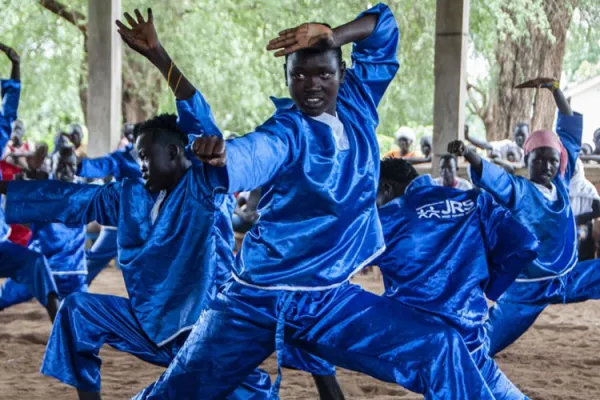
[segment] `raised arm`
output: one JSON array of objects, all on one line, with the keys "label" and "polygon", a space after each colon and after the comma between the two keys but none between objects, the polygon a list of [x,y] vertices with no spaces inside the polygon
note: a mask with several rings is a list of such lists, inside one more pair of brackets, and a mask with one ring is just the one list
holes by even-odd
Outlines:
[{"label": "raised arm", "polygon": [[298,145],[295,141],[295,125],[288,117],[275,115],[253,132],[241,137],[225,141],[220,136],[206,136],[196,139],[192,145],[192,152],[201,161],[205,163],[206,181],[210,182],[210,187],[229,193],[233,193],[252,190],[265,185],[295,160],[299,152]]},{"label": "raised arm", "polygon": [[80,159],[77,168],[76,174],[81,177],[91,179],[101,179],[111,175],[114,176],[118,174],[118,163],[109,153],[108,155],[101,157],[91,159],[87,158]]},{"label": "raised arm", "polygon": [[137,8],[134,12],[136,17],[135,19],[128,13],[123,14],[125,19],[129,25],[129,27],[119,20],[115,21],[118,27],[118,32],[121,36],[124,42],[132,49],[148,59],[162,74],[167,80],[167,82],[177,99],[185,100],[191,98],[197,90],[194,87],[175,64],[160,43],[154,24],[152,9],[148,9],[148,16],[146,21],[140,12]]},{"label": "raised arm", "polygon": [[58,222],[68,224],[85,224],[94,221],[107,226],[118,226],[120,194],[120,184],[114,183],[101,186],[93,185],[77,184],[50,180],[48,181],[0,181],[0,193],[6,194],[6,218],[8,223],[31,223]]},{"label": "raised arm", "polygon": [[14,50],[0,43],[0,50],[4,52],[12,62],[11,80],[0,80],[2,101],[2,109],[0,112],[0,153],[2,153],[11,136],[13,123],[17,118],[17,114],[21,88],[20,77],[19,56]]},{"label": "raised arm", "polygon": [[9,79],[16,81],[20,81],[20,58],[17,52],[13,49],[1,43],[0,44],[0,51],[4,52],[7,56],[11,62],[12,66],[11,73],[11,78]]},{"label": "raised arm", "polygon": [[520,89],[527,88],[543,88],[551,91],[558,107],[558,113],[556,131],[560,139],[568,154],[568,164],[565,175],[566,182],[570,182],[581,147],[583,130],[583,115],[573,112],[564,95],[559,86],[559,82],[552,78],[537,78],[521,84],[515,87]]},{"label": "raised arm", "polygon": [[355,75],[367,89],[376,107],[399,68],[397,53],[400,34],[393,13],[385,4],[379,4],[374,7],[362,13],[354,20],[333,29],[322,24],[306,23],[294,28],[285,30],[279,33],[279,37],[271,40],[267,47],[268,50],[278,50],[275,56],[283,56],[308,47],[322,47],[335,48],[350,43],[354,43],[352,55],[353,68],[347,72]]},{"label": "raised arm", "polygon": [[513,209],[519,200],[518,196],[519,190],[519,186],[513,175],[512,175],[503,168],[484,160],[472,150],[465,146],[462,141],[451,141],[448,146],[448,152],[457,156],[463,156],[471,166],[471,178],[474,185],[487,191],[492,194],[495,200],[504,206]]}]

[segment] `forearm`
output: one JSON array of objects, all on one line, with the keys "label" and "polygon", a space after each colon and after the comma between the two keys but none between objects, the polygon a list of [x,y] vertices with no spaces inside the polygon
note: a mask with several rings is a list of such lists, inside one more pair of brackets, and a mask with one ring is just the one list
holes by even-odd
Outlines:
[{"label": "forearm", "polygon": [[466,141],[467,140],[472,144],[477,147],[481,149],[488,150],[493,150],[493,147],[487,142],[486,141],[477,139],[469,136],[470,137],[466,137]]},{"label": "forearm", "polygon": [[373,14],[369,14],[340,26],[333,29],[333,37],[334,47],[340,47],[346,44],[360,41],[370,36],[373,32],[377,24],[378,16]]},{"label": "forearm", "polygon": [[431,157],[426,157],[428,158],[407,158],[404,160],[413,165],[428,163],[432,161]]},{"label": "forearm", "polygon": [[12,61],[11,78],[11,79],[16,81],[20,81],[20,63],[16,61]]},{"label": "forearm", "polygon": [[557,106],[559,111],[563,114],[568,116],[572,116],[574,115],[572,110],[564,94],[561,90],[560,88],[555,88],[557,89],[553,90],[553,95]]},{"label": "forearm", "polygon": [[600,155],[584,155],[580,154],[579,158],[583,161],[592,161],[599,162],[600,164]]},{"label": "forearm", "polygon": [[463,156],[465,159],[471,166],[473,170],[477,175],[481,176],[481,174],[483,170],[483,161],[481,157],[475,152],[467,148],[464,153]]},{"label": "forearm", "polygon": [[196,91],[196,89],[183,74],[170,57],[165,49],[161,46],[154,51],[148,58],[151,63],[158,69],[168,82],[168,84],[177,99],[186,100],[192,97]]},{"label": "forearm", "polygon": [[512,174],[515,174],[515,167],[511,164],[508,162],[498,158],[496,158],[492,160],[493,163],[502,167],[508,172]]}]

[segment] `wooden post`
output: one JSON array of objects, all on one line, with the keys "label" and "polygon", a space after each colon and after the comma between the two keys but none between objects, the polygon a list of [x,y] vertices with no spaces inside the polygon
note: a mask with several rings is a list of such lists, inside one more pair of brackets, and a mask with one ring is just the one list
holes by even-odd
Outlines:
[{"label": "wooden post", "polygon": [[432,172],[435,176],[439,176],[439,157],[447,151],[447,145],[451,140],[464,139],[465,106],[466,96],[466,66],[468,47],[469,0],[437,0],[436,21],[435,64],[434,122],[433,137],[433,168]]},{"label": "wooden post", "polygon": [[120,18],[121,6],[121,0],[88,0],[88,90],[87,119],[89,135],[89,141],[87,153],[91,157],[101,156],[111,151],[115,150],[120,140],[121,132],[121,40],[116,31],[115,20]]}]

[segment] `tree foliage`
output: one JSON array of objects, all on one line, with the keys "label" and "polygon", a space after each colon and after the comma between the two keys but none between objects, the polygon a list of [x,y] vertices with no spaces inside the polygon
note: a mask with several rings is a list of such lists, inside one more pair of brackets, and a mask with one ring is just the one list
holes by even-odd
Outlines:
[{"label": "tree foliage", "polygon": [[[375,3],[358,0],[348,0],[343,4],[322,0],[223,0],[216,2],[149,0],[122,0],[123,10],[153,8],[161,41],[183,70],[203,92],[210,103],[222,129],[229,132],[243,133],[251,130],[274,111],[268,96],[287,96],[283,76],[282,61],[265,52],[265,44],[280,30],[307,21],[326,22],[334,26],[345,22]],[[27,125],[30,136],[45,138],[63,128],[67,123],[84,121],[80,91],[85,94],[85,68],[84,35],[80,28],[42,7],[39,0],[0,0],[4,20],[0,27],[0,39],[21,52],[23,88],[20,115]],[[389,0],[388,4],[396,15],[401,31],[400,59],[401,69],[380,106],[380,135],[389,136],[401,125],[416,127],[421,134],[429,131],[433,118],[433,72],[436,0]],[[485,90],[495,84],[494,63],[497,46],[508,35],[525,38],[533,25],[548,30],[548,22],[543,13],[542,0],[471,0],[472,57],[485,66],[484,73],[470,70],[470,81]],[[173,97],[160,77],[146,61],[124,48],[123,83],[123,106],[125,118],[133,122],[158,112],[174,112]],[[583,27],[569,37],[565,69],[574,76],[580,66],[597,60],[598,45],[587,41]],[[585,11],[577,27],[588,25],[588,32],[598,33],[593,28],[593,0],[579,0],[580,8]],[[62,4],[87,18],[87,0],[63,0]],[[0,57],[0,75],[7,76],[9,69],[8,60]],[[350,47],[344,48],[344,56],[349,63]],[[383,138],[383,147],[387,148],[392,141]],[[588,54],[582,54],[581,48],[588,50]]]}]

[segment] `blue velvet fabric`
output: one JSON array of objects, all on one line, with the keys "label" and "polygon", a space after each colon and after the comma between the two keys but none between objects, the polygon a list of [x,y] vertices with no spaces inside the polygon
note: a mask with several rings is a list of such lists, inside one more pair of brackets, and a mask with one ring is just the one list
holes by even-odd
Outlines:
[{"label": "blue velvet fabric", "polygon": [[107,266],[110,261],[114,259],[116,260],[118,255],[117,235],[117,230],[113,227],[102,227],[102,228],[97,238],[91,248],[86,251],[87,269],[88,270],[87,281],[88,285],[90,285],[100,272]]},{"label": "blue velvet fabric", "polygon": [[524,396],[499,369],[495,362],[487,356],[487,343],[484,324],[488,314],[488,306],[485,293],[494,301],[515,280],[525,264],[536,257],[537,239],[505,209],[497,204],[488,193],[475,190],[465,191],[437,186],[428,174],[414,180],[406,190],[405,194],[380,208],[379,212],[387,249],[374,263],[381,268],[385,286],[384,295],[409,306],[441,318],[460,333],[472,354],[494,396],[498,399],[522,400]]},{"label": "blue velvet fabric", "polygon": [[[251,288],[236,282],[230,282],[202,316],[172,363],[159,380],[138,394],[134,399],[221,399],[233,390],[244,378],[276,349],[274,336],[281,334],[285,336],[285,342],[297,348],[311,353],[341,367],[365,373],[381,380],[397,383],[413,391],[424,394],[426,399],[494,399],[459,334],[434,317],[424,315],[393,300],[364,291],[358,286],[347,283],[335,288],[321,291],[279,291]],[[281,331],[277,328],[283,319],[285,328]]]},{"label": "blue velvet fabric", "polygon": [[[142,328],[128,299],[115,296],[83,293],[76,293],[66,299],[57,316],[51,337],[61,340],[50,340],[42,365],[42,373],[56,378],[83,391],[100,392],[101,382],[100,370],[101,360],[98,354],[104,343],[118,350],[126,352],[155,365],[166,367],[172,360],[185,341],[189,332],[184,332],[173,340],[162,346],[158,346],[144,334]],[[256,369],[233,394],[227,400],[268,399],[270,380],[268,374]]]},{"label": "blue velvet fabric", "polygon": [[[263,196],[259,205],[260,219],[246,236],[234,266],[234,278],[251,285],[275,289],[314,290],[333,287],[344,282],[383,251],[384,245],[375,203],[379,172],[379,150],[375,129],[378,124],[377,106],[399,67],[396,55],[399,39],[399,31],[393,15],[385,5],[379,4],[359,16],[370,14],[378,15],[377,27],[370,36],[354,45],[352,55],[353,67],[347,70],[345,80],[338,91],[337,112],[348,140],[348,147],[339,147],[329,126],[304,114],[288,99],[275,99],[276,113],[253,132],[227,142],[227,166],[223,168],[207,168],[213,188],[231,193],[263,187]],[[199,110],[192,101],[184,102],[178,101],[180,125],[188,132],[207,135],[218,131],[213,120]]]},{"label": "blue velvet fabric", "polygon": [[582,115],[576,113],[572,116],[567,116],[558,112],[556,131],[568,154],[568,164],[564,178],[558,175],[552,180],[556,187],[557,201],[547,200],[529,179],[510,175],[501,168],[484,161],[481,177],[472,171],[473,182],[492,194],[496,200],[511,210],[518,219],[534,233],[540,242],[537,258],[533,262],[525,264],[525,268],[514,284],[501,296],[491,310],[486,327],[490,337],[490,351],[494,355],[519,338],[533,323],[537,317],[548,304],[556,303],[560,298],[562,302],[583,301],[578,299],[596,298],[598,294],[593,285],[598,283],[598,278],[586,263],[577,264],[577,230],[569,199],[568,187],[575,168],[581,145],[583,122]]},{"label": "blue velvet fabric", "polygon": [[[87,272],[85,260],[85,246],[86,238],[85,225],[74,225],[68,226],[58,223],[42,223],[40,224],[31,224],[32,238],[29,245],[29,249],[42,254],[48,262],[60,298],[64,298],[72,293],[80,291],[88,291],[86,280]],[[27,286],[10,279],[4,282],[0,294],[0,308],[5,308],[12,305],[27,301],[34,296]]]},{"label": "blue velvet fabric", "polygon": [[[417,178],[408,187],[405,194],[380,208],[379,213],[388,250],[373,263],[380,267],[384,276],[385,296],[399,300],[410,306],[441,317],[462,332],[477,331],[487,317],[488,307],[485,294],[492,300],[496,300],[510,285],[528,262],[536,258],[537,239],[504,208],[498,205],[488,193],[475,190],[464,191],[435,185],[429,174]],[[470,338],[464,338],[472,349],[481,344],[475,338],[472,348]]]},{"label": "blue velvet fabric", "polygon": [[[0,277],[10,278],[16,282],[25,285],[28,292],[32,294],[43,306],[47,306],[47,301],[48,295],[52,293],[57,294],[59,293],[55,283],[48,263],[45,257],[41,254],[6,240],[0,241]],[[13,294],[18,297],[18,293],[9,293],[5,295],[9,297]],[[11,304],[0,305],[2,308]]]},{"label": "blue velvet fabric", "polygon": [[[207,298],[214,289],[215,264],[214,255],[218,232],[213,227],[223,196],[214,197],[207,191],[200,166],[194,166],[187,171],[178,184],[163,202],[156,223],[152,224],[151,213],[156,201],[140,181],[125,179],[122,184],[116,182],[103,186],[62,183],[57,181],[13,182],[9,184],[6,209],[9,220],[23,222],[61,222],[71,224],[83,224],[95,220],[104,225],[118,227],[119,261],[133,310],[146,335],[158,345],[176,336],[181,330],[193,326],[204,306]],[[195,222],[192,230],[189,225],[190,220]]]},{"label": "blue velvet fabric", "polygon": [[117,181],[121,181],[126,178],[135,179],[141,179],[142,176],[139,163],[132,154],[134,150],[133,145],[129,144],[123,149],[118,150],[98,158],[83,158],[76,175],[86,178],[104,178],[112,175]]},{"label": "blue velvet fabric", "polygon": [[569,199],[568,190],[569,184],[581,146],[583,119],[581,115],[567,116],[559,113],[556,130],[568,154],[568,165],[564,178],[558,174],[553,181],[556,188],[558,199],[553,202],[547,199],[534,184],[526,178],[509,174],[502,168],[486,161],[483,162],[483,170],[481,176],[471,170],[473,183],[491,193],[497,202],[506,207],[540,240],[539,256],[532,262],[526,265],[519,280],[546,278],[560,275],[573,267],[577,261],[577,231]]},{"label": "blue velvet fabric", "polygon": [[[19,102],[21,87],[20,81],[10,80],[0,80],[0,91],[2,99],[2,109],[0,113],[0,150],[3,152],[12,134],[12,124],[17,118],[17,114]],[[0,240],[3,240],[7,239],[10,233],[10,229],[5,220],[4,211],[3,207],[0,207]],[[0,170],[0,179],[2,175]]]},{"label": "blue velvet fabric", "polygon": [[534,323],[536,319],[547,306],[553,304],[559,304],[574,303],[600,299],[600,260],[596,259],[578,263],[569,273],[557,278],[539,281],[518,282],[512,285],[506,293],[491,308],[489,318],[486,324],[486,329],[490,339],[490,354],[494,355],[501,351],[518,339]]}]

